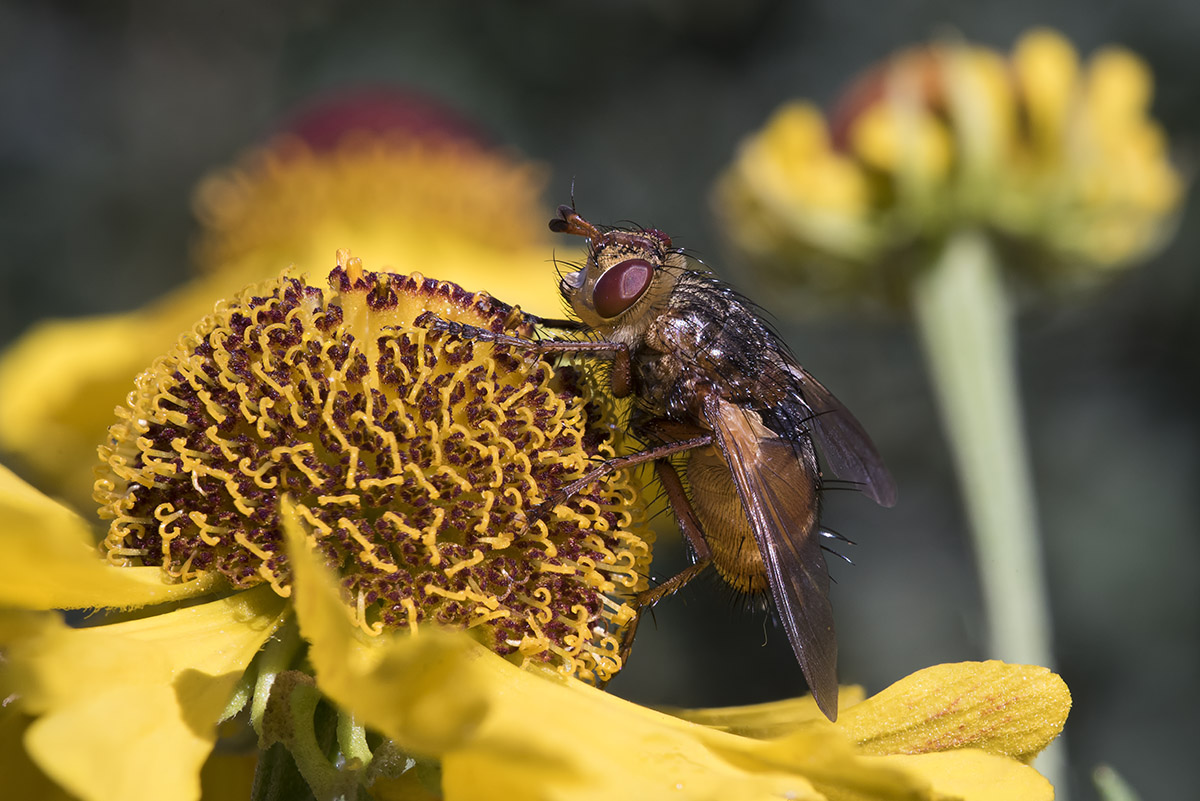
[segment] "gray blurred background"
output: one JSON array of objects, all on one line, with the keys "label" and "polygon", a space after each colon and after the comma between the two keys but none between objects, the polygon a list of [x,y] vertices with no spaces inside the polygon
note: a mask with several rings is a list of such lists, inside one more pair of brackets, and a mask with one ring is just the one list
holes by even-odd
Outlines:
[{"label": "gray blurred background", "polygon": [[[572,178],[580,211],[602,223],[630,220],[664,229],[753,296],[751,279],[726,268],[708,206],[708,186],[740,140],[786,98],[807,97],[827,106],[857,71],[899,47],[951,31],[1007,51],[1020,32],[1038,23],[1062,30],[1086,54],[1106,42],[1126,44],[1149,61],[1157,81],[1156,109],[1184,163],[1193,163],[1200,118],[1200,5],[1186,0],[1008,0],[982,3],[808,0],[545,2],[336,3],[152,2],[7,2],[0,9],[0,346],[38,318],[122,311],[154,298],[189,276],[190,194],[199,177],[265,138],[289,110],[316,94],[364,84],[413,86],[439,98],[552,170],[547,208],[568,200]],[[1094,798],[1087,776],[1098,762],[1112,763],[1147,799],[1193,797],[1200,780],[1200,728],[1199,449],[1200,245],[1195,204],[1190,204],[1175,242],[1151,262],[1087,296],[1029,310],[1020,319],[1021,374],[1057,632],[1057,666],[1075,696],[1068,727],[1073,799]],[[876,690],[927,664],[984,658],[980,600],[953,474],[912,330],[905,319],[838,314],[798,322],[760,295],[803,363],[850,407],[873,435],[898,480],[901,503],[887,511],[850,492],[829,499],[826,521],[859,543],[850,553],[858,565],[833,564],[843,679]],[[663,603],[642,627],[632,663],[610,689],[642,703],[696,706],[757,702],[797,694],[804,685],[783,633],[762,614],[745,611],[710,577]],[[668,537],[662,548],[661,575],[682,559]]]}]

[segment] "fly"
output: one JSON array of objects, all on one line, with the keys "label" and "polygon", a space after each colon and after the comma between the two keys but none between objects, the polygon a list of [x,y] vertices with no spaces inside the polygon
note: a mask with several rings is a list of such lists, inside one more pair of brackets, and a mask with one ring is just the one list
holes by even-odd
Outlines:
[{"label": "fly", "polygon": [[877,503],[891,507],[897,498],[894,482],[868,435],[847,409],[794,358],[786,344],[763,322],[759,308],[706,270],[697,270],[661,230],[604,229],[581,218],[571,206],[561,206],[550,230],[582,236],[589,242],[585,266],[561,278],[560,291],[577,320],[536,320],[547,328],[586,332],[592,340],[522,340],[434,319],[434,327],[544,353],[567,353],[612,359],[611,383],[614,396],[635,396],[630,432],[649,445],[645,450],[609,460],[538,507],[549,510],[607,472],[651,461],[696,559],[687,569],[634,599],[639,612],[680,588],[711,564],[730,586],[747,593],[769,592],[818,707],[832,720],[837,717],[837,655],[827,569],[819,524],[821,475],[817,460],[818,448],[835,476],[853,483]]}]

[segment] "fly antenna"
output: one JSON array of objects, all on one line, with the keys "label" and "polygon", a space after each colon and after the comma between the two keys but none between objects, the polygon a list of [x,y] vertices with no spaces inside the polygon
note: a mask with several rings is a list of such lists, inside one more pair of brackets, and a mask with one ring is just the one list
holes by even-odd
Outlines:
[{"label": "fly antenna", "polygon": [[558,216],[549,222],[549,227],[552,232],[559,233],[564,233],[582,236],[588,239],[593,244],[601,238],[602,232],[594,225],[583,219],[572,206],[560,205],[557,211]]}]

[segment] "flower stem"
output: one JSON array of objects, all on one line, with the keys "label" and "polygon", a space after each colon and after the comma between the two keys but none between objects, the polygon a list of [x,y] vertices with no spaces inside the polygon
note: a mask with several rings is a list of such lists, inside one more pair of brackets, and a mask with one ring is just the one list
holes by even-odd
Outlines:
[{"label": "flower stem", "polygon": [[367,741],[365,727],[356,721],[353,715],[348,712],[343,711],[339,713],[337,725],[337,740],[340,752],[346,761],[356,761],[354,768],[366,768],[372,761],[372,753]]},{"label": "flower stem", "polygon": [[1132,787],[1112,768],[1107,765],[1099,765],[1092,773],[1093,782],[1102,801],[1139,801],[1139,797]]},{"label": "flower stem", "polygon": [[276,633],[274,637],[266,643],[257,661],[257,674],[252,696],[250,720],[255,732],[261,737],[263,733],[262,722],[272,686],[277,676],[284,671],[290,669],[303,644],[294,618],[289,618]]},{"label": "flower stem", "polygon": [[[1029,464],[1022,427],[1010,305],[995,252],[983,232],[967,229],[952,234],[928,270],[914,282],[913,305],[924,350],[959,477],[970,522],[988,626],[990,656],[1010,662],[1052,667],[1051,625]],[[1042,756],[1038,768],[1057,786],[1063,777],[1061,745]],[[1059,787],[1059,798],[1065,798],[1065,787]]]},{"label": "flower stem", "polygon": [[989,631],[989,654],[1008,662],[1051,665],[1050,623],[1028,462],[1022,430],[1009,303],[993,248],[983,234],[969,230],[953,234],[932,267],[914,283],[914,305],[924,348],[964,494],[980,572]]}]

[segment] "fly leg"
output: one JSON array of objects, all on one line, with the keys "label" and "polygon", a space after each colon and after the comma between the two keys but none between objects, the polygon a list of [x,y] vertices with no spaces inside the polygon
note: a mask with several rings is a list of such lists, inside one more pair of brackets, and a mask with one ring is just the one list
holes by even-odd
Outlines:
[{"label": "fly leg", "polygon": [[672,463],[664,458],[655,461],[656,474],[663,486],[682,532],[690,547],[695,559],[693,563],[665,581],[638,594],[631,602],[636,614],[624,635],[619,654],[622,666],[627,666],[635,635],[643,612],[664,598],[677,592],[711,564],[711,551],[704,536],[702,527],[692,507],[677,471]]},{"label": "fly leg", "polygon": [[581,477],[561,487],[532,509],[527,515],[530,522],[546,517],[560,504],[565,502],[591,484],[621,469],[652,461],[658,462],[676,454],[713,443],[712,433],[705,433],[665,444],[627,455],[606,460]]},{"label": "fly leg", "polygon": [[683,534],[695,558],[693,563],[661,584],[641,592],[630,602],[636,614],[623,635],[618,655],[623,665],[627,663],[642,612],[682,588],[711,563],[711,552],[703,534],[703,530],[670,457],[693,449],[712,445],[714,438],[712,433],[701,428],[665,419],[655,419],[639,425],[638,430],[642,435],[667,442],[630,455],[609,459],[579,479],[561,488],[527,514],[527,519],[531,522],[542,517],[592,483],[617,470],[653,461],[657,476],[663,486]]},{"label": "fly leg", "polygon": [[[627,664],[642,613],[667,596],[674,594],[707,568],[711,563],[711,551],[704,535],[703,528],[691,504],[678,473],[669,457],[692,449],[713,445],[714,433],[703,428],[670,419],[656,418],[638,421],[634,424],[638,434],[644,438],[664,443],[632,455],[610,460],[593,472],[615,469],[653,460],[656,474],[663,487],[681,530],[695,559],[693,563],[665,581],[638,594],[631,603],[635,611],[635,616],[623,636],[619,654],[622,665]],[[582,486],[574,489],[577,493]]]},{"label": "fly leg", "polygon": [[[415,319],[414,324],[432,331],[446,333],[466,339],[473,339],[530,351],[540,354],[578,354],[596,356],[609,356],[612,360],[612,391],[615,397],[626,397],[632,389],[632,374],[629,350],[624,343],[601,341],[581,341],[556,339],[534,340],[490,331],[479,327],[444,319],[431,312],[425,312]],[[575,321],[563,320],[546,320],[530,317],[531,321],[553,328],[572,330],[584,330]]]}]

